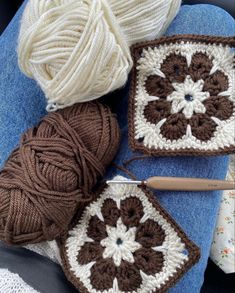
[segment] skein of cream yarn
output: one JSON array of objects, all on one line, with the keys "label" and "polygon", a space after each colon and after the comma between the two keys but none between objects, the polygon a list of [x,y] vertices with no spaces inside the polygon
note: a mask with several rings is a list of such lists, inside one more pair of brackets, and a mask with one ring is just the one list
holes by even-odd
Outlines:
[{"label": "skein of cream yarn", "polygon": [[66,107],[79,102],[84,102],[96,99],[123,86],[126,82],[132,66],[132,61],[129,46],[137,42],[156,38],[164,31],[177,13],[181,2],[180,0],[96,0],[28,0],[22,19],[18,47],[18,61],[20,69],[29,77],[36,80],[44,92],[48,101],[47,111],[51,111]]},{"label": "skein of cream yarn", "polygon": [[181,5],[181,1],[177,0],[134,0],[129,0],[127,1],[123,0],[119,1],[115,0],[108,0],[113,11],[125,35],[127,41],[129,45],[147,40],[152,40],[163,34],[176,15]]}]

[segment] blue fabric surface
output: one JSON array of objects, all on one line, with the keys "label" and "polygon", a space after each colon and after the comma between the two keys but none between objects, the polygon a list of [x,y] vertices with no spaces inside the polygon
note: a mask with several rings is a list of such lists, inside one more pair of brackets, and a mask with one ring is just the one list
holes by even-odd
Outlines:
[{"label": "blue fabric surface", "polygon": [[[35,82],[25,77],[19,70],[17,64],[16,45],[19,26],[19,19],[21,12],[20,10],[17,15],[11,23],[0,39],[0,166],[18,143],[20,135],[28,128],[36,124],[45,113],[45,99],[43,94]],[[156,197],[181,226],[185,230],[188,235],[201,249],[202,256],[200,262],[184,276],[170,292],[179,293],[199,293],[203,281],[203,277],[207,262],[220,200],[221,192],[157,192]],[[153,158],[133,162],[128,168],[140,179],[155,175],[178,176],[201,177],[223,179],[226,173],[228,161],[227,157],[175,157]],[[193,6],[183,6],[180,12],[166,33],[167,35],[187,33],[200,34],[223,35],[229,35],[233,33],[234,21],[232,17],[222,9],[208,5],[197,5]],[[125,90],[123,98],[119,106],[118,115],[123,135],[120,151],[116,159],[116,163],[120,165],[126,160],[135,155],[128,149],[126,117],[128,92]]]},{"label": "blue fabric surface", "polygon": [[20,136],[25,130],[34,125],[46,114],[45,107],[46,103],[44,95],[36,83],[36,82],[24,76],[20,71],[17,64],[17,53],[16,51],[20,17],[24,7],[22,6],[13,20],[1,36],[0,39],[0,167],[17,144],[18,144]]},{"label": "blue fabric surface", "polygon": [[[179,293],[183,292],[190,293],[198,293],[203,283],[205,271],[209,255],[218,210],[220,202],[221,191],[207,192],[163,192],[157,191],[156,197],[170,214],[184,230],[187,234],[201,249],[201,257],[200,262],[191,269],[169,292],[174,293]],[[218,179],[225,179],[228,161],[228,156],[222,156],[220,157],[173,157],[151,158],[133,162],[127,168],[139,179],[144,179],[154,175],[163,176],[175,176],[196,177]],[[181,8],[180,12],[167,31],[165,35],[182,34],[199,34],[228,36],[233,34],[234,20],[227,12],[217,7],[209,5],[200,5],[190,6],[186,5]],[[132,153],[128,147],[127,110],[127,106],[128,92],[119,106],[118,113],[119,121],[122,128],[122,143],[120,151],[116,159],[116,164],[121,165],[125,161],[140,153]]]}]

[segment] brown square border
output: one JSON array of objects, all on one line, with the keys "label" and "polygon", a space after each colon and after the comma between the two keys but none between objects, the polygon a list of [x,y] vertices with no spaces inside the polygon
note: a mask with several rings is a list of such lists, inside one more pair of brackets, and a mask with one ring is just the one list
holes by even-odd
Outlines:
[{"label": "brown square border", "polygon": [[[181,268],[172,276],[168,280],[165,285],[164,285],[159,289],[155,290],[154,293],[164,293],[176,284],[184,274],[188,271],[199,261],[200,257],[200,250],[198,246],[194,242],[189,239],[184,231],[160,204],[152,192],[148,188],[143,186],[138,186],[145,194],[148,199],[152,204],[157,211],[170,223],[181,240],[185,245],[185,247],[188,253],[188,260],[186,264]],[[58,245],[60,250],[60,254],[62,262],[62,268],[67,278],[75,287],[79,289],[79,292],[84,293],[90,293],[87,289],[80,280],[80,279],[76,277],[70,269],[70,265],[66,256],[66,249],[65,245],[67,237],[68,237],[68,233],[56,241]],[[107,184],[103,184],[98,190],[94,196],[92,201],[87,205],[90,205],[93,200],[97,201],[108,186]],[[81,216],[85,210],[85,207],[84,209]]]},{"label": "brown square border", "polygon": [[149,155],[160,156],[204,156],[202,155],[210,156],[223,155],[235,153],[235,144],[229,147],[225,147],[210,151],[191,148],[185,149],[169,150],[151,147],[151,148],[144,146],[142,143],[135,139],[135,127],[134,123],[135,111],[135,93],[137,82],[136,78],[137,76],[137,70],[136,68],[138,59],[139,59],[144,48],[148,47],[153,48],[160,46],[158,45],[176,43],[183,41],[199,42],[206,44],[214,44],[226,46],[228,45],[232,48],[235,47],[235,37],[207,36],[209,35],[197,35],[183,34],[181,35],[175,35],[163,37],[152,41],[149,41],[136,44],[131,47],[131,53],[133,60],[134,65],[131,74],[131,83],[129,96],[128,123],[128,129],[129,145],[132,151],[139,151]]}]

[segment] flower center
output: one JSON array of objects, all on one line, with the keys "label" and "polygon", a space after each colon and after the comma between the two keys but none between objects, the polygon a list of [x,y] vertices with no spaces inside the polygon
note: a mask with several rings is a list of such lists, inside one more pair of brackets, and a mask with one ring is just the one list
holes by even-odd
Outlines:
[{"label": "flower center", "polygon": [[189,94],[186,94],[184,98],[185,98],[186,101],[190,102],[194,100],[193,96]]},{"label": "flower center", "polygon": [[120,238],[119,237],[116,241],[116,244],[119,246],[123,244],[123,240]]}]

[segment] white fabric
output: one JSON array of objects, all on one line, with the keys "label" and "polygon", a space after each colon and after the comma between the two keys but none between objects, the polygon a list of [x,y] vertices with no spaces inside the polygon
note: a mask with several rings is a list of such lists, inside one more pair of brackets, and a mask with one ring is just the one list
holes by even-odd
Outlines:
[{"label": "white fabric", "polygon": [[89,101],[100,97],[122,86],[126,83],[132,64],[129,46],[135,42],[153,39],[162,34],[175,16],[181,4],[181,0],[146,0],[142,1],[136,0],[122,1],[107,0],[29,0],[23,15],[19,38],[18,53],[18,60],[21,70],[28,76],[35,79],[40,85],[48,100],[47,110],[50,111],[69,106],[75,103]]},{"label": "white fabric", "polygon": [[[210,258],[226,273],[235,273],[235,190],[232,191],[224,191],[222,198],[221,205],[218,217],[216,228],[214,234],[214,239],[212,245]],[[227,180],[231,180],[235,181],[235,155],[232,155],[231,158],[229,170],[227,176]]]},{"label": "white fabric", "polygon": [[18,274],[12,273],[9,270],[5,269],[0,269],[0,293],[40,293],[34,289],[25,282],[24,281]]},{"label": "white fabric", "polygon": [[56,241],[46,241],[48,242],[43,242],[36,244],[30,244],[25,246],[26,249],[28,249],[48,258],[54,262],[60,264],[61,262],[60,254],[58,245],[57,245]]}]

